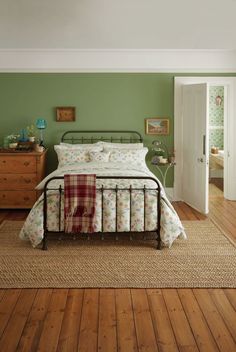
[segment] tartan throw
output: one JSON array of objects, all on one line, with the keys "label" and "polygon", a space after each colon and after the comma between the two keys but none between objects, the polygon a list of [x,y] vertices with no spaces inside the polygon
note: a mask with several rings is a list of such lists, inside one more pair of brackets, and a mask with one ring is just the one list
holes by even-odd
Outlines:
[{"label": "tartan throw", "polygon": [[64,231],[67,233],[89,233],[94,232],[94,222],[96,195],[96,175],[92,174],[86,175],[87,174],[73,175],[66,174],[64,177],[64,209],[65,227]]}]

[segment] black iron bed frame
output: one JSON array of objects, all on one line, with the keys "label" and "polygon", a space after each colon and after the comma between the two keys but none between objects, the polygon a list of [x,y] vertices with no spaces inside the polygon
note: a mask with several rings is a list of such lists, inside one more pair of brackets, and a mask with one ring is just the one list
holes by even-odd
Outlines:
[{"label": "black iron bed frame", "polygon": [[[132,198],[132,191],[138,190],[142,190],[144,194],[144,229],[143,233],[150,232],[156,232],[157,249],[161,249],[161,244],[160,231],[161,227],[160,223],[161,219],[161,207],[160,203],[161,197],[161,187],[159,183],[155,178],[149,177],[121,176],[97,176],[96,179],[131,179],[150,180],[155,181],[156,187],[152,188],[148,188],[144,185],[143,187],[133,188],[131,185],[127,188],[119,188],[116,184],[116,188],[109,188],[102,186],[96,190],[101,193],[102,206],[101,215],[102,213],[101,224],[102,228],[101,235],[101,239],[104,239],[103,224],[103,199],[104,191],[111,190],[115,191],[116,197],[116,234],[118,239],[117,222],[118,210],[117,208],[118,192],[127,191],[128,189],[130,196],[130,228],[131,230]],[[47,250],[47,246],[48,234],[53,233],[65,233],[61,228],[61,205],[63,194],[63,188],[61,185],[55,189],[49,184],[55,180],[63,180],[65,176],[56,176],[49,179],[44,186],[43,195],[43,213],[44,219],[43,223],[44,231],[42,245],[42,250]],[[84,130],[80,131],[68,131],[63,134],[61,138],[61,142],[70,142],[71,144],[78,143],[94,143],[98,141],[104,141],[125,143],[126,142],[133,143],[142,142],[143,140],[141,134],[135,131],[112,131],[108,130],[102,131],[91,131]],[[146,213],[145,215],[146,198],[145,196],[146,192],[154,189],[157,193],[157,225],[155,231],[147,231],[145,228],[145,221]],[[48,192],[52,191],[59,192],[59,205],[58,209],[59,223],[58,231],[49,231],[47,226],[48,212],[47,202]],[[88,134],[93,137],[88,138],[83,136],[79,138],[73,135]],[[138,232],[129,231],[127,232],[131,235]],[[109,134],[111,137],[103,137],[104,134]],[[129,134],[129,138],[122,136]],[[115,137],[118,133],[121,137]],[[75,235],[83,235],[82,234],[72,234]],[[99,134],[103,134],[98,137]],[[113,138],[112,135],[116,135]]]}]

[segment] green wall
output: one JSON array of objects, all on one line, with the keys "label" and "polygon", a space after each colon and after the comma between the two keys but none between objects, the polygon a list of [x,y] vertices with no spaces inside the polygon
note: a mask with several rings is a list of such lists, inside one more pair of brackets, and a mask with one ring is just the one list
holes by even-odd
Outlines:
[{"label": "green wall", "polygon": [[[60,137],[64,131],[71,129],[130,129],[139,131],[143,135],[145,144],[149,146],[156,136],[145,136],[144,119],[154,117],[170,117],[170,135],[161,138],[172,150],[173,146],[174,83],[174,77],[178,74],[171,73],[84,73],[0,73],[0,106],[1,110],[0,119],[0,144],[3,144],[4,136],[16,132],[30,124],[34,123],[38,117],[46,118],[48,125],[45,134],[45,142],[49,150],[47,163],[49,172],[56,168],[56,157],[52,146],[60,142]],[[56,106],[75,106],[77,111],[77,117],[75,122],[62,123],[55,120],[55,110]],[[170,173],[167,182],[168,187],[173,184],[173,173]],[[150,152],[147,159],[150,160],[151,154]],[[236,76],[236,74],[230,74],[227,76]],[[220,76],[218,73],[212,76]],[[177,75],[184,76],[184,74]]]}]

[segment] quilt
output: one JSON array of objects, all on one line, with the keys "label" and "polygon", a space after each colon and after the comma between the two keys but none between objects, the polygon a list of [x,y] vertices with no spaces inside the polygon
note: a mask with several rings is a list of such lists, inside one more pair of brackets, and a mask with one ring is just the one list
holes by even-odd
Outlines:
[{"label": "quilt", "polygon": [[[141,180],[137,178],[135,179],[97,179],[96,207],[94,219],[94,226],[95,232],[125,232],[131,231],[135,232],[150,231],[155,231],[157,223],[157,192],[154,190],[147,190],[144,195],[143,190],[135,190],[135,188],[152,188],[156,188],[156,183],[151,180]],[[56,176],[63,176],[66,174],[94,174],[98,176],[127,176],[142,177],[147,176],[156,178],[145,164],[139,164],[108,162],[79,162],[81,163],[67,165],[59,168],[47,176],[37,187],[41,191],[49,178]],[[171,247],[172,243],[179,237],[186,238],[183,226],[175,210],[168,199],[162,186],[161,193],[161,241],[164,246]],[[43,196],[42,194],[31,210],[20,232],[20,238],[23,240],[30,240],[34,248],[40,244],[43,238]],[[48,213],[47,226],[49,231],[58,231],[60,221],[61,229],[64,229],[64,205],[62,201],[61,216],[59,216],[59,193],[51,190],[48,195]],[[120,188],[129,188],[131,184],[133,189],[131,195],[131,212],[130,209],[130,194],[129,190],[118,191],[116,207],[116,195],[115,188],[116,184]],[[58,188],[60,184],[63,186],[63,180],[55,180],[50,183],[50,187]],[[104,191],[103,200],[103,217],[102,214],[102,194],[100,190],[102,186],[110,189]]]}]

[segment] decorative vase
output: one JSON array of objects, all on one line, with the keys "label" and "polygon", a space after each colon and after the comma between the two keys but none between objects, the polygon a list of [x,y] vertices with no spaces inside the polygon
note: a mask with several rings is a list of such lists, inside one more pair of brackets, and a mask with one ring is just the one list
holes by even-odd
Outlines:
[{"label": "decorative vase", "polygon": [[9,148],[13,149],[17,147],[18,143],[16,142],[12,142],[14,143],[9,143]]}]

